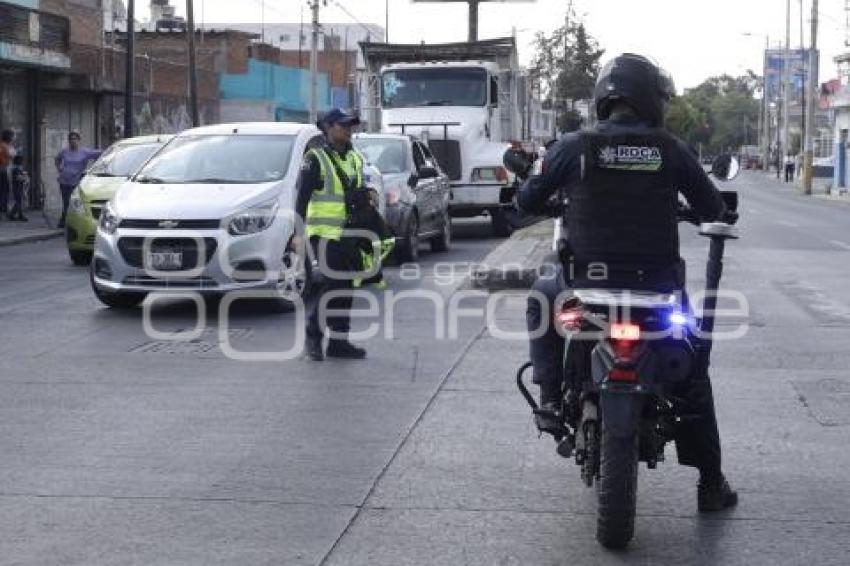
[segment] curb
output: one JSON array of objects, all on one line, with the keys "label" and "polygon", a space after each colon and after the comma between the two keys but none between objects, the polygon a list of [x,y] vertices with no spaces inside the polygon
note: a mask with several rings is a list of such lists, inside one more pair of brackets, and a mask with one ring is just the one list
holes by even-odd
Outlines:
[{"label": "curb", "polygon": [[7,247],[21,244],[48,240],[58,238],[64,235],[64,230],[60,230],[53,230],[18,236],[4,237],[0,237],[0,247]]},{"label": "curb", "polygon": [[552,220],[547,220],[516,231],[512,236],[494,249],[473,271],[467,283],[468,288],[491,291],[524,290],[530,289],[538,277],[539,269],[544,260],[551,252],[551,240],[554,224]]}]

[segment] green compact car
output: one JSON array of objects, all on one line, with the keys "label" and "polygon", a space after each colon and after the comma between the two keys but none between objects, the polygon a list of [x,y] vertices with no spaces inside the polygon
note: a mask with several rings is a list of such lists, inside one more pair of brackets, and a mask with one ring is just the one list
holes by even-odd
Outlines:
[{"label": "green compact car", "polygon": [[157,135],[136,137],[116,142],[94,162],[71,195],[66,218],[66,240],[70,257],[75,265],[88,265],[91,261],[99,217],[103,208],[125,181],[141,167],[155,152],[172,139],[172,135]]}]

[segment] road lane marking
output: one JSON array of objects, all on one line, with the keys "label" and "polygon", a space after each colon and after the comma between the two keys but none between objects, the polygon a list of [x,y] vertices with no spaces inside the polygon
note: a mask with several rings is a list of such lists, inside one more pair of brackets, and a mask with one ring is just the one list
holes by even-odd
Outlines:
[{"label": "road lane marking", "polygon": [[830,240],[830,243],[834,245],[844,249],[850,251],[850,244],[843,242],[835,240]]}]

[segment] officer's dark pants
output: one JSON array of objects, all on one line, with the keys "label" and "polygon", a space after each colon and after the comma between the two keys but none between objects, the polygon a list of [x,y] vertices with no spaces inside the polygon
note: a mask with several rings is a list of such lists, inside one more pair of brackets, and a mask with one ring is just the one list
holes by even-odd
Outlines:
[{"label": "officer's dark pants", "polygon": [[[326,329],[331,331],[331,339],[346,339],[350,326],[350,311],[352,303],[352,277],[341,277],[341,272],[352,273],[353,269],[351,246],[345,240],[335,241],[313,237],[310,241],[315,256],[318,260],[322,276],[313,278],[314,283],[308,301],[306,334],[307,338],[321,340]],[[346,292],[323,301],[322,297],[332,292]],[[326,311],[330,316],[322,317],[322,310]],[[328,268],[339,273],[330,273]]]},{"label": "officer's dark pants", "polygon": [[[553,323],[556,301],[569,295],[562,294],[568,287],[560,273],[544,273],[533,286],[527,305],[527,324],[530,337],[530,355],[533,366],[533,381],[541,387],[541,397],[543,401],[560,399],[563,373],[561,368],[564,352],[565,340],[558,333]],[[684,402],[682,420],[677,429],[676,442],[679,464],[698,468],[703,476],[709,478],[719,476],[721,469],[721,450],[710,380],[707,371],[700,370],[687,385],[687,389],[676,393]]]},{"label": "officer's dark pants", "polygon": [[0,167],[0,213],[6,213],[8,209],[8,204],[11,181],[7,169]]}]

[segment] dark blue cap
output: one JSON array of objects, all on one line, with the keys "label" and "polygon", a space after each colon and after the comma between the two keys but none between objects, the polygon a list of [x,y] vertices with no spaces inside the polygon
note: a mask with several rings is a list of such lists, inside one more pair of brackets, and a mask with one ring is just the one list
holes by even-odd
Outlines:
[{"label": "dark blue cap", "polygon": [[347,113],[339,108],[334,108],[326,113],[321,120],[321,124],[328,125],[339,124],[345,126],[355,126],[360,124],[360,120],[358,116]]}]

